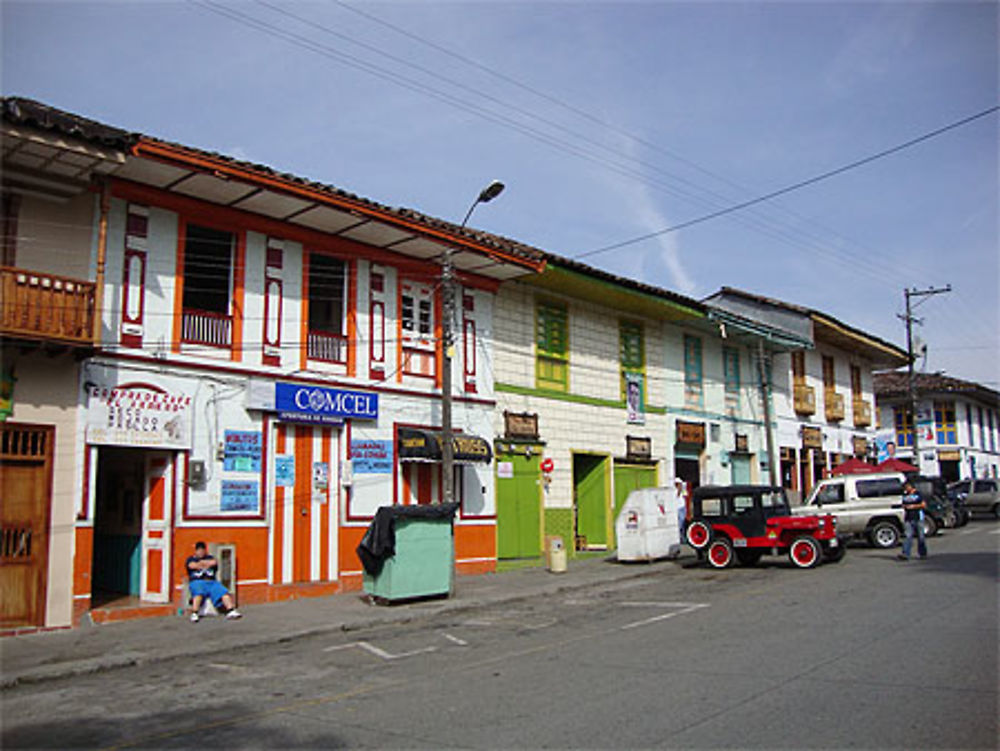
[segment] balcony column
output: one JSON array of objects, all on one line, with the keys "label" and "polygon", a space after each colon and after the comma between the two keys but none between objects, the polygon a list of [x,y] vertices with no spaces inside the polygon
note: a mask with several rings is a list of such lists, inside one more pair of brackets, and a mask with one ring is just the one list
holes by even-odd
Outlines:
[{"label": "balcony column", "polygon": [[111,195],[109,182],[107,178],[101,178],[99,182],[100,190],[99,218],[96,273],[95,278],[93,325],[93,339],[95,346],[100,346],[103,320],[103,304],[106,258],[108,222]]}]

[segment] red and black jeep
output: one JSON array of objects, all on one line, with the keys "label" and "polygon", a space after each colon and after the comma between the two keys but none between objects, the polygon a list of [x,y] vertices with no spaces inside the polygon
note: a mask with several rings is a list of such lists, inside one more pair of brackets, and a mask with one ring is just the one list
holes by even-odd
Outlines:
[{"label": "red and black jeep", "polygon": [[736,485],[732,486],[706,486],[695,489],[691,504],[691,513],[686,526],[686,541],[715,568],[727,568],[737,561],[744,565],[755,565],[765,553],[776,555],[787,552],[792,565],[801,568],[811,568],[823,561],[836,562],[843,558],[845,551],[844,540],[839,538],[836,531],[836,518],[832,515],[792,516],[783,488],[763,485]]}]

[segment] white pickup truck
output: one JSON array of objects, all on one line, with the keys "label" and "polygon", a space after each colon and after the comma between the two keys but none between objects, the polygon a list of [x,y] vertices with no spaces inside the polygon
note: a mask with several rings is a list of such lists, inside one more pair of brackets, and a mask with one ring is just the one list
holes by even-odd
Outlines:
[{"label": "white pickup truck", "polygon": [[896,472],[838,476],[822,480],[815,486],[802,505],[792,511],[796,515],[832,514],[836,516],[838,533],[866,539],[874,548],[893,548],[898,544],[903,530],[903,514],[902,503],[904,474]]}]

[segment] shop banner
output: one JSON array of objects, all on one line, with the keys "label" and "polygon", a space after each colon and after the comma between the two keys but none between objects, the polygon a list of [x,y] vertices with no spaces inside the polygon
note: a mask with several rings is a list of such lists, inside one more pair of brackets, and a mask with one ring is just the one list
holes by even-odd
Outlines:
[{"label": "shop banner", "polygon": [[278,487],[294,487],[295,481],[295,455],[277,455],[275,458],[275,485]]},{"label": "shop banner", "polygon": [[149,384],[134,383],[111,387],[95,385],[89,388],[86,430],[86,441],[92,444],[155,448],[190,449],[192,430],[192,396],[176,391],[169,391]]},{"label": "shop banner", "polygon": [[258,482],[245,480],[223,480],[221,484],[221,501],[220,508],[222,512],[242,511],[255,513],[259,513],[259,501]]},{"label": "shop banner", "polygon": [[224,436],[224,471],[249,472],[259,472],[261,467],[262,445],[262,434],[258,431],[242,431],[226,430]]},{"label": "shop banner", "polygon": [[627,424],[645,424],[645,418],[643,392],[644,381],[642,373],[625,373],[626,389],[626,398]]},{"label": "shop banner", "polygon": [[275,384],[275,410],[315,422],[338,421],[346,418],[365,419],[378,419],[378,395],[374,394],[298,384],[279,382]]},{"label": "shop banner", "polygon": [[351,444],[351,454],[353,473],[358,474],[391,474],[393,465],[393,440],[353,440]]}]

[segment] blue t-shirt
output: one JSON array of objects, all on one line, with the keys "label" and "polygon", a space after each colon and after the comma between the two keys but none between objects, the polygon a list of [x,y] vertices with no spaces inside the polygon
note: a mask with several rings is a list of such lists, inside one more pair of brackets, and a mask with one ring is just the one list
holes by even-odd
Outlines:
[{"label": "blue t-shirt", "polygon": [[195,568],[195,569],[190,568],[191,562],[200,562],[210,557],[214,561],[214,557],[210,556],[198,556],[192,555],[187,558],[186,563],[190,581],[206,580],[215,580],[218,566],[215,562],[211,567],[204,569]]},{"label": "blue t-shirt", "polygon": [[906,506],[920,504],[922,500],[921,496],[915,492],[915,493],[904,495],[903,501],[905,512],[905,521],[920,521],[922,509],[916,508],[906,508]]}]

